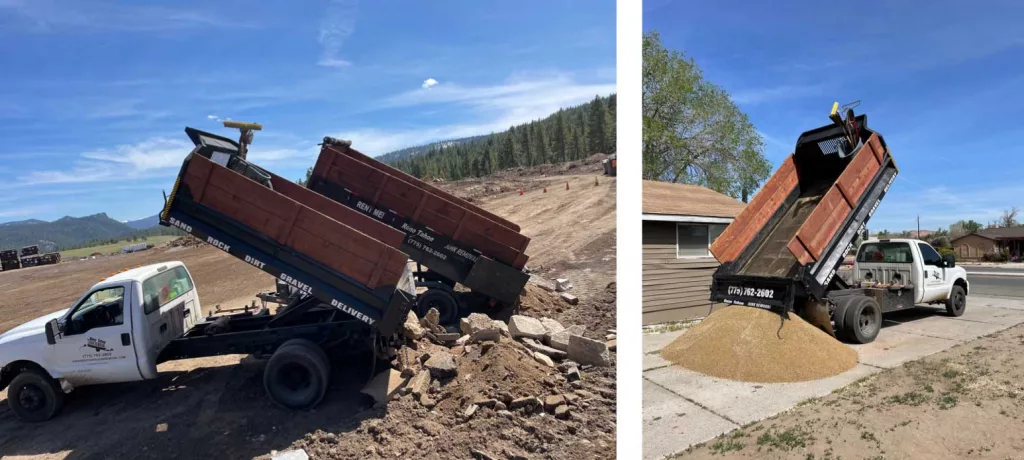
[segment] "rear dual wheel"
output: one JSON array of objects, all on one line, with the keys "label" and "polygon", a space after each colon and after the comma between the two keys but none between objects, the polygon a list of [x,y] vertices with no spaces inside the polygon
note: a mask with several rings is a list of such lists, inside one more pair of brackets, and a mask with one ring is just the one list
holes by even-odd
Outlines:
[{"label": "rear dual wheel", "polygon": [[308,340],[302,339],[292,339],[281,345],[271,357],[264,371],[263,379],[266,392],[272,401],[287,409],[296,410],[307,410],[316,406],[323,398],[328,388],[330,373],[330,365],[326,354],[320,346]]},{"label": "rear dual wheel", "polygon": [[873,342],[880,331],[882,320],[881,308],[875,299],[865,296],[857,295],[847,297],[840,301],[835,311],[834,316],[837,336],[846,341],[861,344]]}]

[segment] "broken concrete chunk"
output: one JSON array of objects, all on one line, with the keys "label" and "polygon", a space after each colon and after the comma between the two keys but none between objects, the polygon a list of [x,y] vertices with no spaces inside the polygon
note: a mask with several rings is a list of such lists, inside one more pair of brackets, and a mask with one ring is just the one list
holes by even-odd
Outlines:
[{"label": "broken concrete chunk", "polygon": [[473,404],[478,406],[485,407],[492,407],[499,403],[498,399],[489,398],[487,399],[478,399],[473,402]]},{"label": "broken concrete chunk", "polygon": [[499,329],[494,327],[489,327],[476,330],[470,337],[470,342],[478,343],[488,341],[492,342],[499,341],[501,335]]},{"label": "broken concrete chunk", "polygon": [[424,317],[420,321],[420,325],[429,331],[436,332],[440,329],[439,322],[440,317],[439,313],[437,309],[432,307],[428,311]]},{"label": "broken concrete chunk", "polygon": [[549,367],[554,368],[555,366],[554,362],[552,361],[550,357],[542,353],[538,352],[533,352],[533,356],[535,360]]},{"label": "broken concrete chunk", "polygon": [[607,340],[615,340],[617,337],[617,335],[615,334],[607,334],[605,338]]},{"label": "broken concrete chunk", "polygon": [[468,419],[472,417],[475,414],[479,407],[475,404],[470,404],[463,413],[463,416]]},{"label": "broken concrete chunk", "polygon": [[561,363],[557,367],[559,371],[564,373],[569,371],[569,369],[574,367],[578,367],[578,363],[575,362],[570,360],[566,360]]},{"label": "broken concrete chunk", "polygon": [[554,280],[555,288],[558,292],[564,292],[574,287],[570,280],[562,278]]},{"label": "broken concrete chunk", "polygon": [[577,366],[573,366],[566,371],[566,377],[567,381],[572,382],[576,382],[582,379],[581,372]]},{"label": "broken concrete chunk", "polygon": [[419,321],[415,313],[410,310],[408,314],[405,322],[403,325],[403,334],[407,339],[415,341],[421,339],[425,331],[419,323]]},{"label": "broken concrete chunk", "polygon": [[534,407],[538,406],[542,404],[541,400],[536,397],[532,396],[528,396],[512,400],[508,407],[513,410],[526,407]]},{"label": "broken concrete chunk", "polygon": [[541,353],[553,359],[560,360],[567,358],[567,352],[560,350],[540,344],[535,342],[531,343],[523,341],[527,347],[532,351]]},{"label": "broken concrete chunk", "polygon": [[494,410],[499,412],[508,410],[506,404],[500,401],[498,401],[494,406]]},{"label": "broken concrete chunk", "polygon": [[428,396],[427,394],[424,394],[419,397],[419,401],[421,405],[429,409],[433,408],[436,404],[436,401]]},{"label": "broken concrete chunk", "polygon": [[509,332],[508,325],[505,323],[499,320],[493,320],[492,325],[500,330],[503,334],[504,335],[509,336]]},{"label": "broken concrete chunk", "polygon": [[554,282],[550,281],[534,276],[530,278],[530,282],[538,286],[547,291],[551,292],[555,291],[556,287]]},{"label": "broken concrete chunk", "polygon": [[557,321],[553,319],[544,317],[539,320],[545,329],[545,334],[549,336],[550,335],[558,332],[565,329],[563,325]]},{"label": "broken concrete chunk", "polygon": [[457,333],[437,333],[435,335],[438,340],[444,343],[451,343],[457,341],[461,336]]},{"label": "broken concrete chunk", "polygon": [[571,305],[577,305],[578,303],[578,299],[576,296],[566,293],[562,293],[561,296],[562,299]]},{"label": "broken concrete chunk", "polygon": [[569,338],[572,336],[582,336],[585,329],[584,326],[578,325],[573,325],[548,337],[547,343],[552,347],[564,351],[568,351]]},{"label": "broken concrete chunk", "polygon": [[424,370],[416,374],[410,381],[408,385],[412,394],[417,397],[426,393],[429,389],[431,380],[430,371]]},{"label": "broken concrete chunk", "polygon": [[393,369],[389,369],[378,374],[365,385],[361,392],[368,395],[373,398],[375,402],[387,402],[400,391],[399,390],[407,383],[408,379],[403,377],[400,371]]},{"label": "broken concrete chunk", "polygon": [[569,337],[568,356],[569,358],[583,365],[591,364],[592,365],[606,367],[610,365],[610,356],[607,345],[605,343],[580,336],[573,335]]},{"label": "broken concrete chunk", "polygon": [[403,346],[398,350],[397,357],[397,364],[398,370],[404,373],[409,373],[411,377],[411,371],[415,368],[418,363],[415,351],[410,348]]},{"label": "broken concrete chunk", "polygon": [[448,352],[444,351],[437,351],[428,359],[424,365],[429,370],[431,375],[436,378],[447,378],[455,376],[457,373],[457,368],[454,356]]},{"label": "broken concrete chunk", "polygon": [[554,413],[555,417],[559,419],[565,419],[569,418],[570,414],[569,406],[565,405],[555,407]]},{"label": "broken concrete chunk", "polygon": [[510,320],[508,325],[510,334],[514,338],[527,337],[537,339],[542,339],[546,331],[542,323],[538,319],[520,315],[513,315]]},{"label": "broken concrete chunk", "polygon": [[557,407],[563,405],[567,402],[565,397],[561,395],[550,395],[544,398],[544,404],[545,410],[549,411],[553,411]]},{"label": "broken concrete chunk", "polygon": [[470,339],[470,335],[463,335],[457,340],[456,341],[456,345],[465,345]]},{"label": "broken concrete chunk", "polygon": [[470,315],[460,320],[460,333],[467,335],[471,335],[478,330],[487,328],[491,326],[493,320],[487,315],[480,313],[471,313]]},{"label": "broken concrete chunk", "polygon": [[290,450],[279,453],[271,457],[272,460],[308,460],[309,458],[308,454],[302,449],[298,449],[296,450]]},{"label": "broken concrete chunk", "polygon": [[471,449],[471,454],[474,459],[479,460],[496,460],[496,458],[490,454],[481,450],[473,448],[475,449]]}]

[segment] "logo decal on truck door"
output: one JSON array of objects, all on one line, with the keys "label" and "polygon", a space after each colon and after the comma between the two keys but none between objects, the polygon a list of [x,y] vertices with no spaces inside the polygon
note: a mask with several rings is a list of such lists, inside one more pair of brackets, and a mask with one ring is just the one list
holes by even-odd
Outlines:
[{"label": "logo decal on truck door", "polygon": [[82,345],[83,348],[87,347],[92,348],[97,352],[108,351],[112,351],[112,349],[106,349],[104,340],[97,339],[90,337],[85,345]]}]

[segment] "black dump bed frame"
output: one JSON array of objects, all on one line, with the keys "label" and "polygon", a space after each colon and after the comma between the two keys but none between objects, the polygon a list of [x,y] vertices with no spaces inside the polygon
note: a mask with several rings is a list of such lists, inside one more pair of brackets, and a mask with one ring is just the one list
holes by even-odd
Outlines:
[{"label": "black dump bed frame", "polygon": [[[785,246],[778,247],[780,241],[788,238],[774,233],[783,232],[790,237],[797,230],[786,226],[801,225],[802,221],[792,222],[788,220],[808,217],[799,208],[801,200],[820,198],[821,190],[802,190],[799,184],[734,260],[722,263],[713,274],[710,295],[711,301],[765,308],[784,313],[800,307],[798,300],[823,301],[830,291],[848,288],[835,274],[858,235],[865,231],[867,223],[888,191],[898,172],[896,165],[886,149],[879,169],[869,181],[866,189],[831,237],[817,260],[810,263],[803,263],[787,253],[791,261],[777,255],[788,251]],[[829,149],[845,134],[841,126],[829,125],[802,133],[798,140],[794,157],[801,154],[810,159],[802,170],[797,164],[801,184],[814,183],[812,176],[819,172],[817,157],[837,154]],[[852,159],[858,154],[871,154],[864,149],[868,140],[874,132],[868,129],[866,114],[856,117],[863,145],[846,158]],[[885,141],[878,135],[883,147]]]}]

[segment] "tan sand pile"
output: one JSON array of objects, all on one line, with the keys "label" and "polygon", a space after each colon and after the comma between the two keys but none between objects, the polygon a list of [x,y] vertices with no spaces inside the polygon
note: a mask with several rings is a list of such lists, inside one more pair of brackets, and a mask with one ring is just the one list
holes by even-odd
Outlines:
[{"label": "tan sand pile", "polygon": [[753,307],[731,306],[713,313],[662,350],[662,357],[689,369],[719,378],[752,382],[785,382],[806,381],[837,375],[855,366],[858,360],[857,352],[792,313],[783,324],[778,313]]}]

